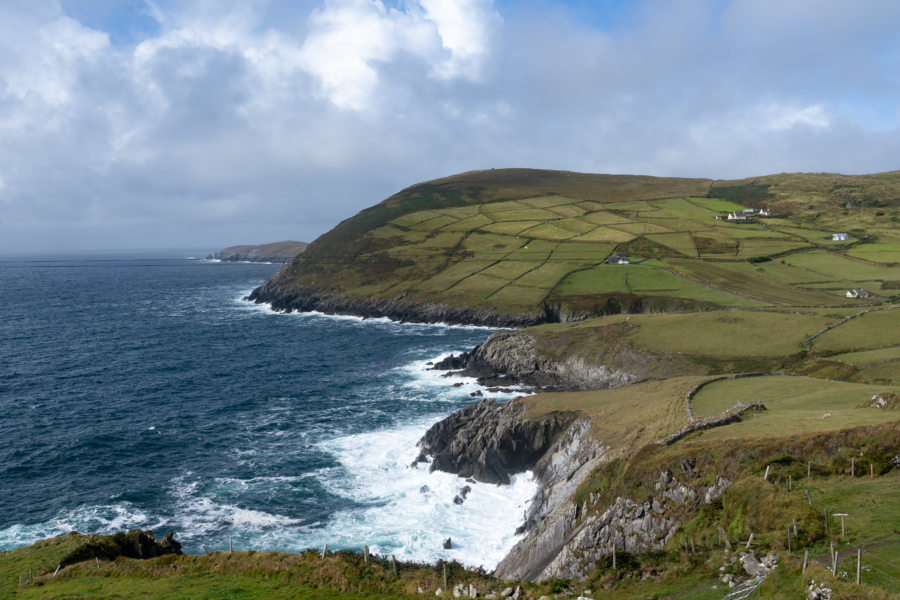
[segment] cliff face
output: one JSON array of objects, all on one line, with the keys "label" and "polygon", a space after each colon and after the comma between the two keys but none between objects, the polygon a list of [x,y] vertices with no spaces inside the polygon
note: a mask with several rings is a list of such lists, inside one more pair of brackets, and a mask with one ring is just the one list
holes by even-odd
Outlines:
[{"label": "cliff face", "polygon": [[721,477],[709,488],[702,486],[692,464],[685,463],[681,480],[666,470],[660,473],[652,496],[641,501],[620,497],[606,507],[593,497],[578,505],[573,500],[576,491],[589,475],[604,462],[623,455],[624,448],[613,448],[593,438],[590,432],[590,419],[578,413],[564,412],[529,420],[525,400],[517,400],[504,403],[485,401],[465,408],[432,427],[419,442],[422,451],[416,462],[431,462],[431,469],[445,471],[491,483],[507,483],[511,474],[531,469],[540,487],[518,532],[526,534],[497,566],[494,573],[498,578],[538,581],[553,577],[584,577],[601,556],[612,551],[642,552],[662,549],[680,527],[683,516],[718,498],[731,482]]},{"label": "cliff face", "polygon": [[207,259],[215,259],[228,262],[256,262],[287,263],[305,250],[308,244],[304,242],[292,241],[288,240],[280,242],[258,245],[241,245],[229,247],[209,255]]},{"label": "cliff face", "polygon": [[542,349],[540,342],[528,331],[502,331],[494,334],[472,351],[449,357],[437,363],[434,368],[440,370],[460,370],[463,374],[477,378],[484,385],[504,385],[516,382],[548,389],[565,390],[585,390],[613,388],[653,378],[668,377],[676,367],[680,372],[688,374],[698,369],[677,357],[665,357],[622,343],[620,338],[609,343],[588,348],[591,354],[572,354],[564,356],[554,356]]},{"label": "cliff face", "polygon": [[328,314],[352,315],[367,318],[387,317],[397,321],[477,325],[495,327],[523,327],[543,322],[544,314],[516,313],[500,313],[486,309],[475,309],[435,302],[422,302],[412,301],[401,295],[391,298],[365,298],[334,292],[326,292],[310,286],[298,286],[291,284],[286,272],[282,269],[249,295],[249,299],[258,303],[269,303],[274,310],[289,312],[319,311]]}]

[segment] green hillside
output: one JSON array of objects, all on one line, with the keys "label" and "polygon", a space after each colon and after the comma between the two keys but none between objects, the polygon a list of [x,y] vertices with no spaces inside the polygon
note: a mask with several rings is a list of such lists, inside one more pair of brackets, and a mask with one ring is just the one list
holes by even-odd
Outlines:
[{"label": "green hillside", "polygon": [[[594,315],[620,312],[675,311],[722,307],[803,306],[857,306],[896,295],[900,289],[900,172],[860,176],[828,174],[788,174],[733,181],[588,174],[521,169],[505,169],[465,173],[412,186],[347,220],[311,244],[306,252],[276,277],[281,295],[304,288],[354,298],[433,302],[499,313],[545,314],[548,307],[564,315]],[[770,215],[751,214],[747,220],[731,221],[724,218],[730,212],[767,208]],[[872,295],[864,299],[845,297],[850,288],[863,288]],[[609,264],[612,255],[625,255],[629,264]],[[831,241],[834,233],[847,233],[847,241]]]}]

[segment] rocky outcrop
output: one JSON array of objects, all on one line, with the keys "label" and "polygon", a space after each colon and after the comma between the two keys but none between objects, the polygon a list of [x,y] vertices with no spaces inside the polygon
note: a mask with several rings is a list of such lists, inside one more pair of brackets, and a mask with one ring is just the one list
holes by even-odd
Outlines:
[{"label": "rocky outcrop", "polygon": [[433,302],[422,302],[411,300],[402,294],[392,298],[363,298],[337,292],[325,292],[310,286],[294,286],[286,281],[287,277],[279,272],[253,291],[247,298],[257,303],[269,303],[273,310],[287,312],[295,311],[302,312],[316,311],[328,314],[348,315],[370,318],[386,317],[397,321],[475,325],[494,327],[523,327],[544,322],[542,313],[501,313],[487,309],[476,309]]},{"label": "rocky outcrop", "polygon": [[229,247],[209,255],[206,258],[228,262],[248,262],[287,263],[305,250],[308,243],[288,240],[274,243],[255,245],[241,245]]},{"label": "rocky outcrop", "polygon": [[[689,486],[679,481],[669,471],[662,471],[654,487],[656,494],[642,502],[620,497],[611,505],[602,510],[592,511],[567,533],[564,542],[555,556],[538,570],[523,573],[528,579],[541,580],[553,577],[578,578],[587,576],[597,561],[614,550],[632,553],[662,550],[681,525],[681,516],[718,499],[732,482],[720,476],[714,485],[707,488]],[[589,506],[585,506],[582,510],[587,514]]]},{"label": "rocky outcrop", "polygon": [[557,413],[537,421],[531,421],[525,416],[526,406],[520,402],[500,402],[486,400],[462,409],[431,427],[419,442],[420,454],[414,463],[430,462],[430,470],[454,473],[462,477],[470,477],[485,483],[508,484],[510,475],[532,469],[545,454],[559,436],[576,418],[575,413]]},{"label": "rocky outcrop", "polygon": [[692,459],[685,460],[677,477],[667,470],[661,472],[653,487],[652,496],[638,500],[621,496],[605,507],[593,494],[578,506],[573,501],[576,490],[602,463],[622,455],[624,448],[615,449],[596,440],[591,433],[591,421],[580,413],[564,412],[529,419],[526,398],[503,403],[488,400],[465,408],[432,427],[419,442],[421,452],[415,463],[430,462],[432,470],[441,470],[491,483],[507,483],[511,474],[531,469],[540,487],[518,532],[526,534],[497,566],[494,573],[497,578],[538,581],[553,577],[574,578],[586,576],[601,557],[615,549],[632,553],[661,550],[677,531],[686,517],[719,498],[733,482],[725,477],[717,477],[712,485],[704,485]]},{"label": "rocky outcrop", "polygon": [[493,334],[484,342],[471,351],[449,357],[435,364],[433,368],[439,370],[458,370],[465,375],[475,377],[484,385],[505,385],[520,383],[551,390],[589,390],[613,388],[656,377],[667,376],[670,360],[665,362],[647,352],[641,352],[627,344],[615,343],[604,349],[588,348],[595,353],[589,357],[579,354],[555,357],[541,351],[538,342],[531,333],[524,331],[502,331]]},{"label": "rocky outcrop", "polygon": [[[172,532],[166,533],[162,540],[156,541],[153,532],[149,530],[134,529],[126,533],[121,532],[110,535],[97,535],[81,536],[85,541],[79,545],[60,561],[63,566],[90,559],[99,558],[113,560],[121,556],[130,558],[145,559],[171,554],[182,555],[181,544],[174,539]],[[80,536],[77,532],[73,532],[69,535]]]}]

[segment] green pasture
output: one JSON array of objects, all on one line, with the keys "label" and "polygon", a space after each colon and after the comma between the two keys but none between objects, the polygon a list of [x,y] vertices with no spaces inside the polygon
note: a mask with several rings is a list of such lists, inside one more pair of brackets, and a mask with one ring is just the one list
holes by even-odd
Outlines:
[{"label": "green pasture", "polygon": [[587,242],[610,242],[616,244],[625,243],[634,239],[637,235],[608,227],[598,226],[586,233],[570,238],[572,241]]},{"label": "green pasture", "polygon": [[614,245],[610,244],[575,242],[560,242],[554,250],[551,256],[551,260],[583,260],[597,262],[604,261],[612,252]]},{"label": "green pasture", "polygon": [[565,240],[575,236],[578,234],[558,226],[552,223],[543,223],[524,231],[522,231],[520,235],[550,240]]},{"label": "green pasture", "polygon": [[550,196],[542,196],[530,198],[526,198],[519,201],[521,203],[536,208],[547,208],[552,206],[569,205],[573,205],[578,203],[578,200],[557,195]]},{"label": "green pasture", "polygon": [[894,243],[876,243],[874,244],[861,244],[853,247],[847,252],[852,256],[878,263],[894,263],[896,269],[900,267],[895,265],[900,262],[900,244]]},{"label": "green pasture", "polygon": [[900,359],[872,365],[863,368],[851,378],[855,381],[876,383],[881,384],[900,385]]},{"label": "green pasture", "polygon": [[635,342],[650,349],[699,355],[733,357],[766,356],[787,356],[801,351],[805,341],[810,335],[839,320],[823,316],[764,311],[731,310],[686,314],[668,314],[636,317],[633,321],[641,327],[633,338]]},{"label": "green pasture", "polygon": [[459,220],[444,226],[443,229],[457,231],[470,231],[494,223],[492,219],[483,214],[478,214],[473,216]]},{"label": "green pasture", "polygon": [[541,224],[544,221],[501,221],[485,225],[480,228],[481,230],[492,233],[508,235],[515,235]]},{"label": "green pasture", "polygon": [[768,256],[802,248],[806,246],[803,242],[789,240],[784,238],[762,237],[747,237],[739,240],[738,256],[742,258],[749,258],[759,256]]},{"label": "green pasture", "polygon": [[[750,223],[733,223],[726,221],[713,221],[710,225],[711,229],[718,231],[734,239],[748,238],[766,236],[777,236],[777,233],[758,224]],[[787,236],[782,236],[786,239],[791,239]]]},{"label": "green pasture", "polygon": [[719,198],[692,197],[687,199],[690,203],[697,205],[715,213],[734,212],[741,211],[747,208],[733,202]]},{"label": "green pasture", "polygon": [[833,360],[837,360],[861,367],[865,367],[879,363],[896,360],[900,360],[900,339],[897,339],[898,345],[890,347],[873,350],[860,351],[841,354],[828,357]]},{"label": "green pasture", "polygon": [[558,296],[575,296],[599,294],[626,294],[630,291],[625,282],[626,265],[601,265],[591,269],[574,272],[564,279],[554,291]]},{"label": "green pasture", "polygon": [[697,251],[693,239],[689,233],[685,232],[674,233],[647,235],[646,237],[654,242],[668,247],[686,256],[693,257],[697,257]]},{"label": "green pasture", "polygon": [[483,207],[483,213],[498,221],[516,221],[533,220],[543,222],[559,218],[556,214],[548,210],[525,207],[517,209],[508,209],[500,211],[494,210],[492,205],[487,205]]},{"label": "green pasture", "polygon": [[441,291],[446,290],[453,286],[465,278],[483,270],[494,264],[495,261],[487,260],[478,260],[470,259],[451,264],[436,275],[420,283],[417,288],[424,291]]},{"label": "green pasture", "polygon": [[502,201],[498,202],[493,202],[485,204],[481,204],[480,207],[481,212],[488,213],[494,213],[523,210],[531,208],[531,206],[521,201]]},{"label": "green pasture", "polygon": [[480,272],[484,275],[509,280],[516,279],[522,275],[540,265],[536,262],[516,260],[501,260]]},{"label": "green pasture", "polygon": [[890,422],[900,419],[899,411],[864,407],[874,394],[886,392],[899,393],[900,388],[892,386],[859,384],[792,376],[761,376],[714,382],[704,387],[694,396],[692,403],[696,416],[714,416],[740,402],[762,402],[767,409],[746,417],[742,421],[703,432],[701,440],[714,439],[720,440],[742,438],[776,437],[821,431],[831,431],[852,427]]},{"label": "green pasture", "polygon": [[900,310],[876,310],[849,320],[817,337],[813,342],[813,348],[818,351],[845,352],[860,350],[878,349],[897,345],[900,337]]},{"label": "green pasture", "polygon": [[642,222],[634,221],[629,223],[623,223],[611,224],[610,227],[618,230],[637,235],[641,235],[655,233],[672,233],[673,230],[667,227],[647,222]]},{"label": "green pasture", "polygon": [[531,239],[527,239],[523,237],[521,241],[526,242],[521,247],[509,253],[505,258],[509,260],[517,260],[537,262],[542,262],[548,259],[558,243],[546,240]]},{"label": "green pasture", "polygon": [[577,217],[585,214],[586,210],[574,204],[561,205],[548,207],[550,211],[561,217]]},{"label": "green pasture", "polygon": [[503,279],[486,275],[482,272],[471,275],[460,281],[455,285],[447,290],[452,294],[461,294],[483,299],[493,294],[509,283],[509,279]]},{"label": "green pasture", "polygon": [[787,264],[822,274],[833,279],[848,280],[887,280],[900,278],[900,266],[877,265],[851,259],[840,255],[823,252],[805,252],[788,256],[783,259]]},{"label": "green pasture", "polygon": [[689,300],[723,306],[749,307],[760,305],[757,301],[707,287],[693,281],[683,278],[664,269],[642,265],[626,265],[627,283],[632,293],[642,295],[665,297]]},{"label": "green pasture", "polygon": [[665,261],[677,270],[699,281],[728,292],[745,295],[760,301],[782,305],[793,305],[808,306],[841,304],[840,299],[823,292],[806,290],[786,285],[764,273],[757,272],[751,264],[744,262],[715,262],[670,258]]},{"label": "green pasture", "polygon": [[607,225],[619,223],[633,223],[631,219],[624,217],[618,214],[605,211],[601,211],[597,212],[591,212],[581,217],[582,220],[598,225]]},{"label": "green pasture", "polygon": [[438,211],[426,210],[422,210],[409,213],[396,218],[391,221],[391,223],[404,227],[412,227],[428,220],[429,220],[442,215]]},{"label": "green pasture", "polygon": [[411,226],[412,229],[416,229],[424,231],[433,231],[454,223],[460,221],[457,218],[445,215],[437,215],[437,216],[420,222],[415,225]]},{"label": "green pasture", "polygon": [[564,218],[552,223],[556,226],[576,234],[583,234],[595,229],[596,226],[579,218]]},{"label": "green pasture", "polygon": [[549,288],[535,287],[512,283],[500,289],[487,298],[493,303],[501,305],[532,307],[540,304],[549,293]]},{"label": "green pasture", "polygon": [[505,256],[511,252],[520,248],[525,245],[525,240],[510,236],[477,232],[473,232],[464,238],[461,245],[463,250],[473,252],[477,258],[498,258]]},{"label": "green pasture", "polygon": [[543,264],[533,270],[526,273],[515,281],[518,285],[551,289],[557,285],[567,274],[578,269],[588,266],[583,263],[562,261],[551,261]]},{"label": "green pasture", "polygon": [[651,205],[659,209],[658,212],[654,213],[654,217],[661,218],[674,218],[679,219],[686,218],[701,221],[713,220],[717,212],[685,198],[673,198],[664,200],[652,201]]}]

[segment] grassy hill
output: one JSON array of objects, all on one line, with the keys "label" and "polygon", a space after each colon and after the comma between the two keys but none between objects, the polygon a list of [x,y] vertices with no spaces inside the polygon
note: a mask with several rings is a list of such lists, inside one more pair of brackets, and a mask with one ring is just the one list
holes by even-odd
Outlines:
[{"label": "grassy hill", "polygon": [[[277,277],[281,291],[307,288],[357,298],[434,302],[500,313],[546,314],[548,306],[568,316],[726,307],[799,306],[854,306],[897,295],[900,285],[900,172],[860,176],[828,174],[787,174],[732,181],[587,174],[523,169],[505,169],[465,173],[412,186],[345,221],[310,245],[306,252]],[[771,216],[751,215],[747,221],[717,220],[730,212],[768,208]],[[875,298],[849,300],[845,295],[850,288],[866,288]],[[627,255],[629,264],[608,264],[614,254]],[[848,233],[847,241],[832,241],[832,233]]]}]

